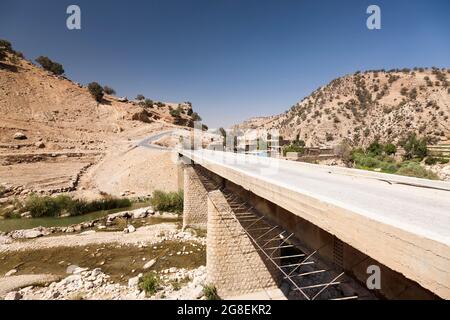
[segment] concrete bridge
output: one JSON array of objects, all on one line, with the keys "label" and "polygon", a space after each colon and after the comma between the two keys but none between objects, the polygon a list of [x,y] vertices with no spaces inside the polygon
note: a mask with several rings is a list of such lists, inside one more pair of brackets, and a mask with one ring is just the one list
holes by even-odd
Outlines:
[{"label": "concrete bridge", "polygon": [[[185,198],[184,227],[207,228],[207,259],[208,281],[216,286],[220,296],[233,297],[259,292],[262,298],[276,298],[277,288],[297,292],[300,299],[368,299],[381,297],[391,299],[421,299],[450,298],[450,184],[446,183],[365,171],[300,163],[277,159],[205,150],[181,150]],[[380,271],[380,282],[368,290],[366,284],[372,272]]]}]

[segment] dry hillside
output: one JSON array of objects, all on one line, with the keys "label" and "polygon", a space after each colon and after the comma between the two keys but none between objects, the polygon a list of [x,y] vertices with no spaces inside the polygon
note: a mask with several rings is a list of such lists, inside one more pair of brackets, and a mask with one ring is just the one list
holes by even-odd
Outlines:
[{"label": "dry hillside", "polygon": [[[0,184],[15,189],[14,193],[25,195],[33,191],[45,193],[54,193],[84,189],[94,189],[95,193],[106,190],[118,195],[128,190],[133,194],[133,184],[138,194],[146,194],[159,187],[172,190],[177,188],[175,176],[168,168],[173,166],[169,155],[151,150],[130,152],[139,140],[163,131],[186,128],[192,125],[192,106],[188,103],[177,104],[156,102],[151,106],[144,107],[141,103],[105,94],[103,101],[99,103],[92,97],[87,88],[62,76],[58,76],[41,68],[26,60],[14,51],[8,51],[0,62]],[[156,176],[162,174],[151,170],[155,168],[163,168],[172,181],[154,181]],[[101,181],[106,181],[109,176],[115,185],[104,186]],[[130,168],[141,168],[130,173]],[[173,110],[178,110],[180,115],[174,114]],[[143,183],[133,183],[137,179]]]},{"label": "dry hillside", "polygon": [[241,129],[256,128],[279,129],[284,139],[294,139],[298,136],[310,146],[327,146],[334,145],[345,139],[349,139],[353,145],[366,145],[377,137],[386,142],[396,142],[408,133],[413,131],[422,136],[429,136],[433,142],[450,139],[450,69],[431,69],[415,68],[413,69],[368,71],[338,78],[317,90],[283,114],[266,118],[254,118],[236,126]]}]

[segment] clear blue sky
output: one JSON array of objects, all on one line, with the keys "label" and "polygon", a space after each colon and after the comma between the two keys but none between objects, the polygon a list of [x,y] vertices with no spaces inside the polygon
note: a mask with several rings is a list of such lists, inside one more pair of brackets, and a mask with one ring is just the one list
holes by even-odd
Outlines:
[{"label": "clear blue sky", "polygon": [[[155,100],[178,102],[189,100],[210,127],[227,126],[253,116],[281,113],[315,89],[336,77],[359,70],[422,66],[450,67],[450,1],[446,0],[372,0],[284,1],[244,0],[130,0],[124,1],[88,0],[0,0],[0,37],[12,41],[15,48],[31,59],[43,54],[63,64],[69,78],[82,83],[94,81],[114,87],[119,95],[133,97],[140,93]],[[70,31],[65,28],[66,9],[69,4],[78,4],[82,11],[82,31]],[[382,11],[382,30],[372,32],[366,28],[366,8],[371,4],[378,4]]]}]

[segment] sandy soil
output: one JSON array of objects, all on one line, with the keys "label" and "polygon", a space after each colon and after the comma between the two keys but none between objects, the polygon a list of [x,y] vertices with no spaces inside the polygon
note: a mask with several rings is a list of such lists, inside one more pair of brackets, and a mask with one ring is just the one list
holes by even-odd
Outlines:
[{"label": "sandy soil", "polygon": [[109,154],[97,165],[90,170],[81,180],[80,187],[92,192],[93,190],[100,191],[116,196],[126,195],[135,196],[144,196],[151,195],[154,190],[175,191],[178,189],[178,178],[176,161],[174,163],[172,152],[156,150],[143,147],[139,147],[126,150],[118,148]]}]

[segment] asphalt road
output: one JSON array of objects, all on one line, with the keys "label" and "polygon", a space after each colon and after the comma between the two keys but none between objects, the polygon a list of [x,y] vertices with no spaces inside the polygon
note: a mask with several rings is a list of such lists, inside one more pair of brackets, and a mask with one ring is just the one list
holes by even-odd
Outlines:
[{"label": "asphalt road", "polygon": [[[417,178],[401,177],[379,173],[365,173],[360,170],[344,169],[334,170],[330,167],[321,166],[263,157],[237,155],[232,153],[216,152],[204,150],[193,151],[193,156],[209,163],[224,166],[248,175],[289,189],[315,198],[322,201],[350,210],[355,213],[364,215],[378,221],[398,227],[446,244],[450,245],[450,183],[442,182],[434,182]],[[191,151],[186,151],[185,156]]]},{"label": "asphalt road", "polygon": [[143,147],[160,150],[171,150],[171,149],[153,144],[156,141],[167,135],[173,134],[171,133],[174,131],[167,131],[160,133],[146,138],[138,142],[137,145],[139,147]]}]

